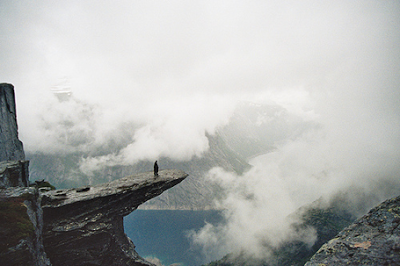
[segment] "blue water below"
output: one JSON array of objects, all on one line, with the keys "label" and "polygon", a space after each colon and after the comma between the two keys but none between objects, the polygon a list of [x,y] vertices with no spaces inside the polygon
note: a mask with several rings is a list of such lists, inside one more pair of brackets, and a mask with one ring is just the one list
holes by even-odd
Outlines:
[{"label": "blue water below", "polygon": [[177,263],[183,266],[198,266],[207,263],[205,257],[201,252],[200,248],[193,246],[187,236],[188,231],[193,230],[198,230],[205,225],[206,222],[214,224],[220,223],[223,219],[220,211],[195,211],[173,210],[136,210],[124,218],[124,230],[128,237],[133,241],[140,256],[145,257],[154,257],[160,259],[161,263],[166,266]]}]

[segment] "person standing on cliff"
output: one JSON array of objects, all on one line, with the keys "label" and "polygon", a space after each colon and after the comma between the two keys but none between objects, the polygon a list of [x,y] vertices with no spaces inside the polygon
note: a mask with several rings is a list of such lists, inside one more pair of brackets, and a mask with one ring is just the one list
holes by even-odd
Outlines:
[{"label": "person standing on cliff", "polygon": [[154,176],[158,176],[158,168],[157,159],[154,164]]}]

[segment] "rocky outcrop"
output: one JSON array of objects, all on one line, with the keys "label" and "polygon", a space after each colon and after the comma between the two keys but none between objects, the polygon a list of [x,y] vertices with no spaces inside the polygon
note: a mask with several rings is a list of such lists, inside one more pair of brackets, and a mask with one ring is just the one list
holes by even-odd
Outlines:
[{"label": "rocky outcrop", "polygon": [[151,172],[138,174],[96,186],[74,189],[50,191],[42,194],[42,203],[44,226],[44,247],[53,265],[153,265],[143,260],[135,251],[133,243],[124,233],[123,224],[123,217],[135,210],[142,203],[160,194],[165,190],[181,182],[187,175],[181,170],[162,170],[157,177]]},{"label": "rocky outcrop", "polygon": [[321,247],[318,251],[305,266],[339,265],[400,265],[400,196],[386,201],[374,208],[354,223],[340,232],[337,236]]},{"label": "rocky outcrop", "polygon": [[179,170],[161,170],[158,176],[154,176],[153,172],[141,173],[96,186],[64,190],[46,190],[33,187],[12,187],[0,189],[0,265],[23,265],[42,266],[55,265],[153,265],[143,259],[136,253],[134,243],[124,234],[123,217],[136,210],[138,206],[150,199],[159,195],[164,191],[176,185],[186,178],[187,174]]}]

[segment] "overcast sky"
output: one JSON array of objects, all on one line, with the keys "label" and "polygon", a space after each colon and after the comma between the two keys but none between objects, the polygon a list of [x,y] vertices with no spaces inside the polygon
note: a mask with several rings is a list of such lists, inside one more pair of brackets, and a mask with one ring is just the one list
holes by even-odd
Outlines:
[{"label": "overcast sky", "polygon": [[[398,136],[389,132],[397,129],[399,110],[399,4],[394,1],[154,1],[0,1],[0,32],[1,49],[0,81],[15,84],[20,134],[27,150],[49,150],[42,138],[44,132],[38,124],[40,120],[57,121],[58,117],[43,117],[68,111],[77,113],[78,106],[53,106],[51,87],[66,79],[76,99],[97,109],[95,131],[107,134],[121,123],[130,121],[151,126],[152,139],[143,140],[145,144],[177,146],[172,138],[160,140],[159,128],[171,135],[189,136],[182,152],[187,157],[208,146],[192,140],[226,122],[237,100],[276,101],[287,106],[291,111],[320,118],[333,126],[333,130],[357,129],[354,123],[361,128],[350,137],[364,137],[372,132],[375,141]],[[171,152],[156,148],[155,155]],[[52,141],[51,132],[46,132],[49,136],[47,143]],[[96,139],[101,142],[101,133]]]},{"label": "overcast sky", "polygon": [[[163,156],[184,160],[207,150],[208,144],[205,132],[213,133],[217,127],[227,122],[237,102],[244,100],[282,105],[290,112],[322,125],[319,129],[307,133],[302,138],[281,144],[275,152],[253,161],[254,169],[242,179],[214,168],[211,176],[232,192],[221,204],[225,207],[236,206],[231,215],[246,228],[256,228],[252,239],[256,247],[257,232],[269,230],[239,219],[243,213],[266,211],[253,222],[266,225],[270,216],[283,217],[300,205],[339,188],[362,183],[371,190],[380,188],[380,183],[398,185],[400,133],[400,2],[395,0],[323,1],[52,1],[12,1],[0,0],[0,81],[15,84],[20,137],[27,151],[57,152],[82,151],[101,146],[111,139],[118,139],[120,130],[132,130],[130,143],[119,152],[117,159],[126,164],[142,159],[152,159]],[[229,228],[204,230],[203,241],[208,243],[213,235],[224,235],[224,242],[212,247],[231,247],[232,243],[240,244],[241,238],[234,235],[238,224],[231,224]],[[276,216],[265,190],[257,191],[272,182],[276,185],[274,191],[282,191],[283,212]],[[64,79],[68,81],[75,100],[59,103],[50,89]],[[235,187],[244,187],[260,198],[256,209],[244,201],[232,203],[231,199],[240,197]],[[114,155],[99,158],[97,164],[111,160]],[[243,180],[234,185],[229,180]]]}]

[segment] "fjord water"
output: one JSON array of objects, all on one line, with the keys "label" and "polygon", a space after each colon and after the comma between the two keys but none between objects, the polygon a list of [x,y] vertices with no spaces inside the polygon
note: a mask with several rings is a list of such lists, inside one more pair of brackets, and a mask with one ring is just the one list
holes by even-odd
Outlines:
[{"label": "fjord water", "polygon": [[205,256],[202,254],[200,249],[192,246],[186,234],[191,230],[197,231],[207,223],[217,224],[222,221],[222,217],[221,212],[213,210],[201,211],[177,210],[136,210],[124,218],[124,228],[127,235],[133,242],[139,255],[145,258],[148,257],[158,258],[162,264],[167,266],[175,263],[184,266],[198,266],[207,263]]}]

